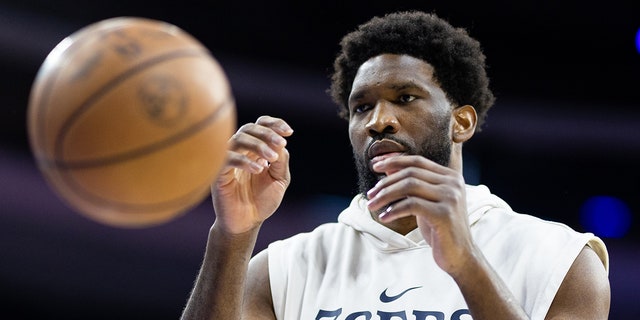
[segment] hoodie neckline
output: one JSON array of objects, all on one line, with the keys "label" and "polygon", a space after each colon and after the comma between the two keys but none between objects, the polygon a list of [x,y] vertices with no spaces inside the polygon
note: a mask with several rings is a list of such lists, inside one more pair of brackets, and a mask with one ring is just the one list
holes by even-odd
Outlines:
[{"label": "hoodie neckline", "polygon": [[[417,228],[404,235],[398,233],[390,229],[374,220],[366,206],[366,199],[362,194],[358,194],[352,200],[349,206],[338,216],[338,221],[349,226],[358,232],[378,249],[382,251],[391,251],[406,250],[430,247],[422,237],[419,229]],[[470,226],[472,226],[487,212],[493,208],[500,208],[511,209],[506,202],[491,193],[488,187],[484,185],[466,185],[466,194],[467,210]]]}]

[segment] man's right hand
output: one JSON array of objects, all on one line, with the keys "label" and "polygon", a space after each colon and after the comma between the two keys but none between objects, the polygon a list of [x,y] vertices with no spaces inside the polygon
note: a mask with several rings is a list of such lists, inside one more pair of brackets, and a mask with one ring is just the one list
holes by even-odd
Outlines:
[{"label": "man's right hand", "polygon": [[221,170],[217,179],[212,185],[212,195],[217,227],[231,234],[240,234],[251,230],[261,225],[264,220],[271,216],[280,205],[291,179],[289,167],[289,153],[285,147],[287,142],[285,138],[291,136],[293,131],[284,120],[268,116],[260,116],[256,122],[243,125],[238,130],[228,141],[227,162]]}]

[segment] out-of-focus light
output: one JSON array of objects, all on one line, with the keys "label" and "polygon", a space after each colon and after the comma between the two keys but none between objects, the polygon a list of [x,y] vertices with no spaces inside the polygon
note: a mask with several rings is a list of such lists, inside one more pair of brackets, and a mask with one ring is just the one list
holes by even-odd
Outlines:
[{"label": "out-of-focus light", "polygon": [[585,201],[581,208],[580,217],[583,227],[588,231],[592,232],[596,235],[605,238],[621,238],[625,236],[631,227],[632,218],[631,211],[624,201],[615,197],[609,196],[594,196]]},{"label": "out-of-focus light", "polygon": [[636,48],[639,54],[640,52],[640,28],[639,28],[636,34],[635,41]]}]

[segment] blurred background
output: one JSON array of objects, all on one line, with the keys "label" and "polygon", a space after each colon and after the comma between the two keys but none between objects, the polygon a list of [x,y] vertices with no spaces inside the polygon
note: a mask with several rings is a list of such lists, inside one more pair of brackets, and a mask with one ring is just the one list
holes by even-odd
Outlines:
[{"label": "blurred background", "polygon": [[610,276],[612,291],[611,319],[639,318],[640,256],[639,222],[640,196],[640,5],[638,1],[575,2],[571,1],[405,1],[286,1],[155,1],[1,0],[0,5],[0,239],[0,319],[177,319],[192,287],[202,259],[208,230],[214,218],[209,198],[171,222],[151,228],[122,229],[94,223],[66,207],[43,180],[32,159],[25,126],[29,92],[37,71],[51,49],[69,34],[99,20],[119,16],[138,16],[168,21],[192,34],[211,50],[227,72],[237,103],[239,123],[253,121],[262,113],[285,118],[296,131],[289,141],[293,181],[280,210],[263,228],[256,251],[274,241],[334,219],[356,192],[356,180],[345,122],[336,116],[336,109],[325,92],[340,37],[371,17],[396,10],[415,9],[433,11],[466,30],[483,44],[497,101],[482,132],[465,145],[465,177],[469,183],[486,184],[517,211],[565,223],[577,230],[597,233],[608,246],[611,261]]}]

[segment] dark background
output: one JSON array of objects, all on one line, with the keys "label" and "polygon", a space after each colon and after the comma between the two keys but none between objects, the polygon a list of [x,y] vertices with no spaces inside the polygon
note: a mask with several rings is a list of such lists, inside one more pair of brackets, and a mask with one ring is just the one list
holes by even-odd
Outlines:
[{"label": "dark background", "polygon": [[580,231],[592,231],[579,220],[583,203],[592,196],[607,195],[624,201],[633,215],[628,231],[617,237],[603,237],[611,253],[612,319],[627,319],[640,317],[637,290],[640,285],[640,247],[638,238],[640,133],[640,56],[633,43],[640,24],[640,9],[637,1],[576,2],[566,1],[413,1],[395,2],[349,1],[254,2],[236,1],[164,1],[114,0],[106,2],[63,0],[56,1],[4,0],[0,5],[0,273],[0,319],[178,319],[200,265],[208,230],[214,218],[209,199],[170,223],[146,229],[121,229],[97,224],[70,210],[51,192],[34,165],[28,145],[25,123],[29,91],[36,72],[50,50],[66,36],[89,23],[117,16],[138,16],[168,21],[191,33],[213,52],[226,71],[233,88],[240,124],[265,114],[286,118],[296,132],[289,142],[293,180],[281,210],[265,225],[256,249],[262,249],[269,242],[334,219],[355,192],[355,178],[345,122],[337,118],[336,109],[324,91],[341,36],[372,16],[400,9],[421,9],[435,12],[480,40],[487,56],[492,86],[498,99],[484,130],[465,146],[465,176],[470,183],[485,183],[517,211],[562,222]]}]

